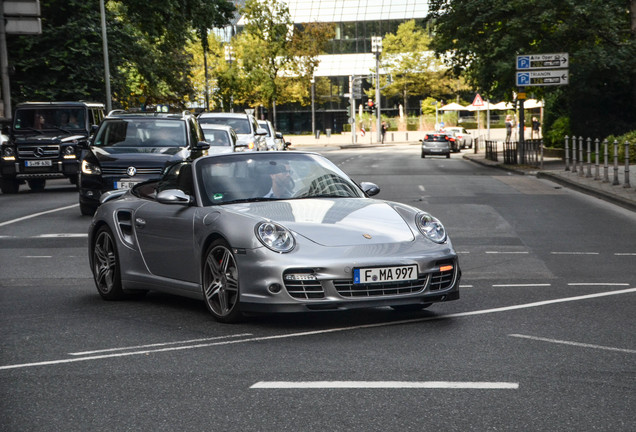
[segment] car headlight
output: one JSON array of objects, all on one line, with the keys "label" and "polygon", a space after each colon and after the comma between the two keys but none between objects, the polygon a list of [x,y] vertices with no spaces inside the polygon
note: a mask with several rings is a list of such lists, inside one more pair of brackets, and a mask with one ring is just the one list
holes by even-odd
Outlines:
[{"label": "car headlight", "polygon": [[90,175],[101,175],[101,168],[96,164],[86,161],[88,160],[83,160],[82,163],[81,170],[83,174]]},{"label": "car headlight", "polygon": [[73,146],[66,146],[63,151],[63,157],[66,159],[74,159],[76,158],[75,149]]},{"label": "car headlight", "polygon": [[15,160],[15,153],[14,148],[6,146],[8,147],[3,147],[2,152],[2,157],[6,160]]},{"label": "car headlight", "polygon": [[256,236],[263,244],[265,246],[273,251],[280,253],[286,253],[291,251],[295,246],[295,240],[291,232],[281,225],[271,222],[261,222],[256,227]]},{"label": "car headlight", "polygon": [[443,243],[447,240],[447,235],[444,227],[440,221],[434,217],[427,213],[419,213],[416,217],[416,223],[418,228],[423,235],[430,240],[437,243]]}]

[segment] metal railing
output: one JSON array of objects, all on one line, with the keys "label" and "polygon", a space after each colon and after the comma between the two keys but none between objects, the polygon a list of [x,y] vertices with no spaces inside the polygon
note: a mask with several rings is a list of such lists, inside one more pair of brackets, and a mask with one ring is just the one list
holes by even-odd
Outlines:
[{"label": "metal railing", "polygon": [[[592,178],[606,183],[610,183],[609,172],[609,148],[613,145],[613,178],[611,181],[612,185],[620,185],[619,178],[619,150],[622,145],[624,147],[624,178],[623,187],[627,188],[631,187],[630,182],[630,150],[631,144],[627,141],[621,144],[616,140],[610,144],[606,138],[601,145],[599,138],[593,140],[589,136],[586,140],[583,136],[575,137],[565,136],[565,170],[576,174],[581,177]],[[603,157],[603,176],[601,179],[600,168],[601,153]],[[594,174],[592,174],[592,165],[594,165]]]},{"label": "metal railing", "polygon": [[[504,141],[502,144],[502,151],[504,164],[513,165],[521,164],[526,165],[536,165],[542,162],[543,139],[534,139],[532,140],[524,140],[523,142],[513,141]],[[486,141],[486,159],[494,161],[498,161],[498,149],[499,141]]]}]

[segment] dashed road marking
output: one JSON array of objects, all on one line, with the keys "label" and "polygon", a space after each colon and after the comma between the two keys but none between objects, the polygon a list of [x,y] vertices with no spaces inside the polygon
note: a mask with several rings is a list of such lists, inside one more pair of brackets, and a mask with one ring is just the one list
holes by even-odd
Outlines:
[{"label": "dashed road marking", "polygon": [[579,347],[595,349],[612,351],[628,353],[632,354],[636,354],[636,350],[620,348],[597,345],[570,341],[561,340],[539,337],[517,334],[509,334],[508,336],[517,338],[521,338],[544,342],[574,346]]}]

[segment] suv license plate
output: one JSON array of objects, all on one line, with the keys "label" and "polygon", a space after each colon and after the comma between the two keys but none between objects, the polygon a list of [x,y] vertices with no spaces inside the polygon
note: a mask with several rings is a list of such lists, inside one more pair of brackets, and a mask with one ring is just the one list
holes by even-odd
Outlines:
[{"label": "suv license plate", "polygon": [[413,280],[417,279],[418,270],[416,265],[408,265],[404,266],[385,267],[373,268],[366,268],[354,269],[354,284],[390,282],[408,280]]},{"label": "suv license plate", "polygon": [[29,160],[25,161],[25,166],[28,167],[41,167],[52,166],[52,161],[50,160]]},{"label": "suv license plate", "polygon": [[140,182],[134,181],[129,181],[124,180],[116,182],[115,183],[115,189],[129,189],[133,187],[135,185],[139,183]]}]

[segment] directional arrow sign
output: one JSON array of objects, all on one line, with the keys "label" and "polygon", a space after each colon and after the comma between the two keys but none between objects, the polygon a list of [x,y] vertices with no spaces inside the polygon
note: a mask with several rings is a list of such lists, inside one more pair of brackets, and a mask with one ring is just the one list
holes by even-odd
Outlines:
[{"label": "directional arrow sign", "polygon": [[557,70],[534,71],[520,72],[516,72],[516,86],[538,86],[561,85],[568,85],[568,69],[559,69]]},{"label": "directional arrow sign", "polygon": [[569,57],[568,53],[554,53],[552,54],[520,55],[517,56],[517,62],[516,66],[517,70],[549,69],[564,68],[569,68]]}]

